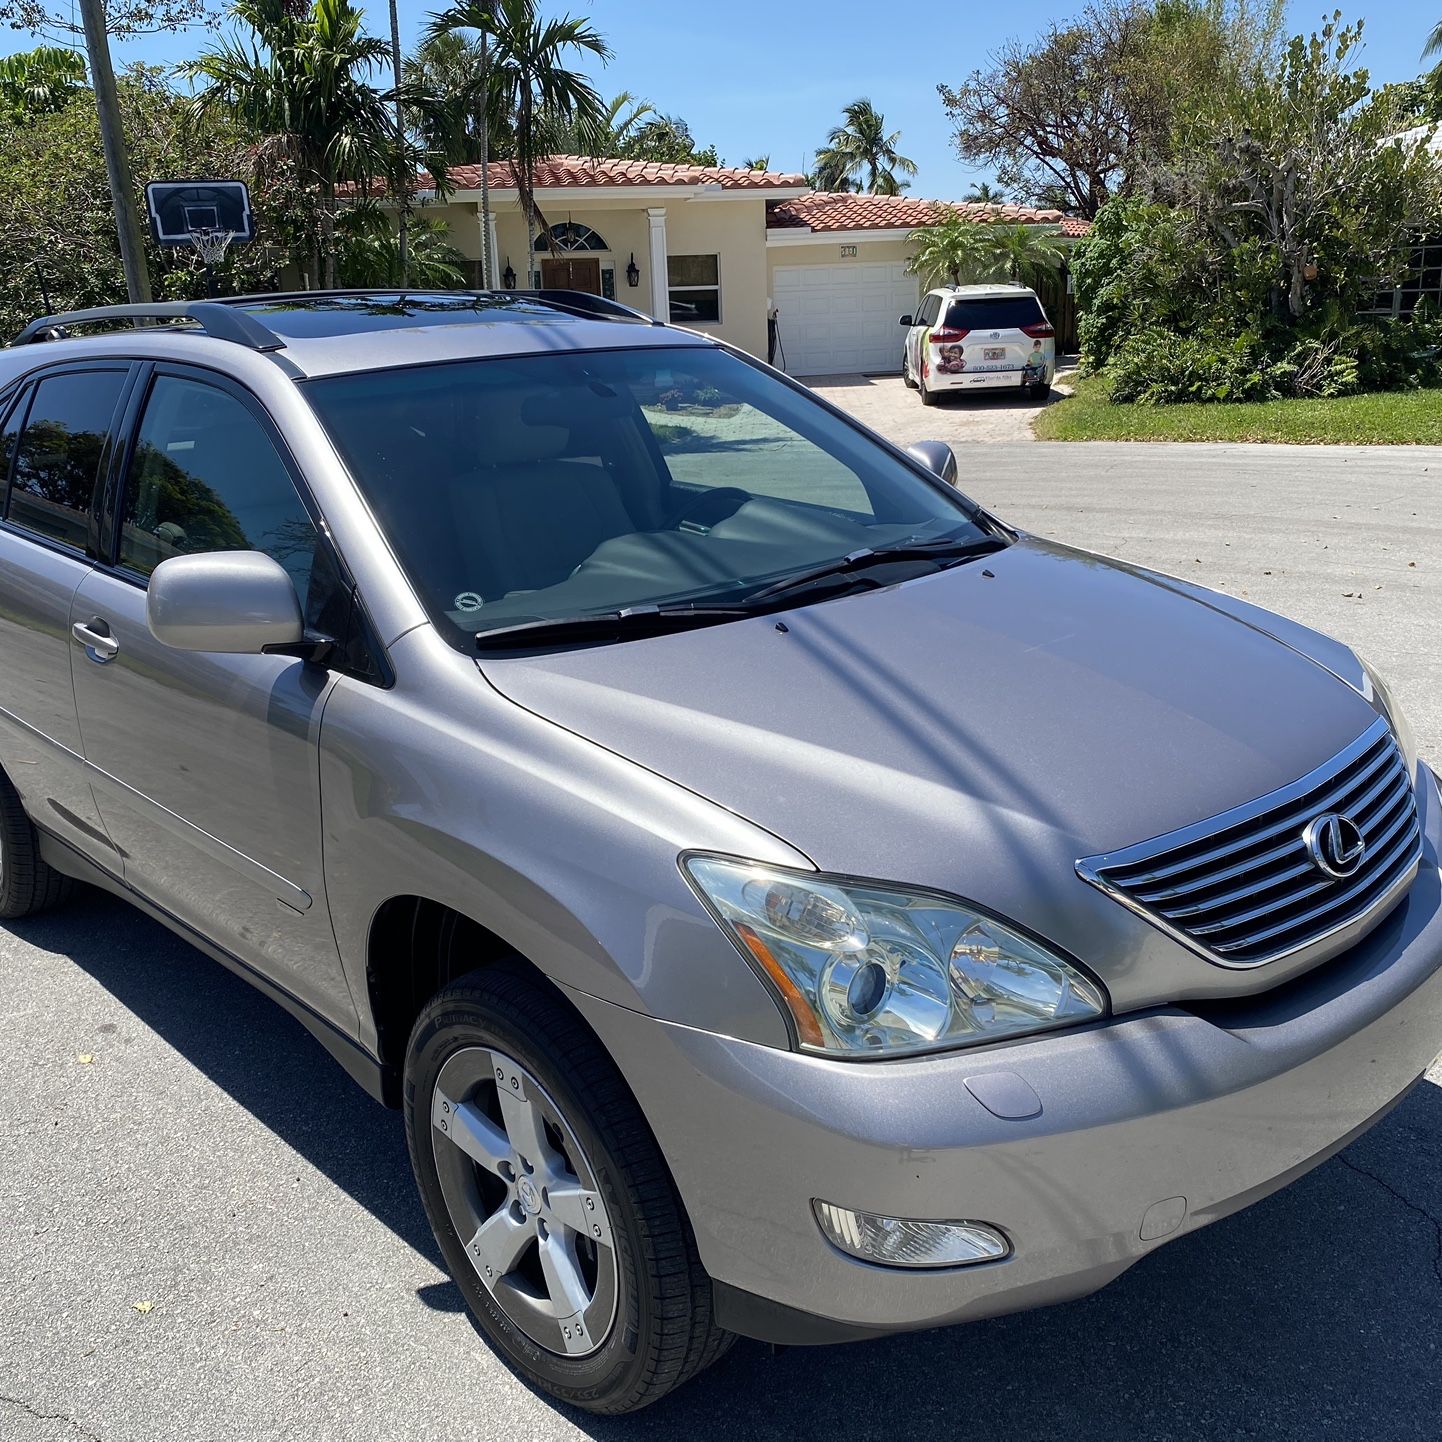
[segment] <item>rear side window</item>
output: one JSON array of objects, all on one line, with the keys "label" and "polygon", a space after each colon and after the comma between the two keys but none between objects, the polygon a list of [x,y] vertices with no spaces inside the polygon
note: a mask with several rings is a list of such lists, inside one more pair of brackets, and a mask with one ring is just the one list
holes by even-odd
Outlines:
[{"label": "rear side window", "polygon": [[276,559],[289,572],[303,603],[306,599],[318,534],[268,433],[248,406],[224,389],[185,378],[160,374],[150,390],[127,478],[120,550],[120,564],[145,576],[171,556],[230,550],[260,550]]},{"label": "rear side window", "polygon": [[127,374],[122,368],[47,375],[36,387],[16,446],[6,519],[20,527],[83,551],[86,547],[89,519],[101,457]]},{"label": "rear side window", "polygon": [[945,328],[978,331],[1015,329],[1044,322],[1045,317],[1039,302],[1035,296],[1004,296],[978,299],[956,299],[951,302],[946,314]]}]

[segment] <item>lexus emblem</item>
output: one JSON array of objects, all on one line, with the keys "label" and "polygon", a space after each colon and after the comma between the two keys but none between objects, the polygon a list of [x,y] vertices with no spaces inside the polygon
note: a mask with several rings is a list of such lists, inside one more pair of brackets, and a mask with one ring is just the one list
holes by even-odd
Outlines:
[{"label": "lexus emblem", "polygon": [[1303,840],[1312,862],[1325,875],[1337,881],[1355,875],[1364,860],[1366,849],[1364,837],[1355,822],[1348,817],[1333,811],[1314,817],[1304,828]]}]

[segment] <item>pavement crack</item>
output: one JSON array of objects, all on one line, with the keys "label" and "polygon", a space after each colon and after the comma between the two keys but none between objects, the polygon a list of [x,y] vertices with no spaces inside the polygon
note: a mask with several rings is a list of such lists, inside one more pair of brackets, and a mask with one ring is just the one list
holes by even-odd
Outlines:
[{"label": "pavement crack", "polygon": [[1426,1208],[1407,1197],[1382,1178],[1362,1167],[1343,1154],[1336,1159],[1352,1171],[1378,1185],[1406,1208],[1424,1219],[1431,1227],[1434,1237],[1433,1271],[1438,1283],[1442,1285],[1442,1221]]},{"label": "pavement crack", "polygon": [[64,1414],[43,1412],[36,1409],[22,1399],[0,1393],[0,1405],[7,1405],[15,1407],[37,1420],[61,1422],[90,1442],[102,1442],[98,1435],[88,1430],[73,1418]]}]

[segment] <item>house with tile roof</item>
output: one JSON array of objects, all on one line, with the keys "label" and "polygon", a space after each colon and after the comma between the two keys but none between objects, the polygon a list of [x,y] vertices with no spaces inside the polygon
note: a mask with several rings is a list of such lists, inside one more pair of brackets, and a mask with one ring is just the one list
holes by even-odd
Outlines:
[{"label": "house with tile roof", "polygon": [[[895,369],[902,347],[896,320],[918,301],[918,280],[906,271],[911,230],[935,222],[938,204],[910,197],[815,193],[800,174],[629,160],[553,156],[537,164],[535,198],[543,224],[530,247],[510,162],[491,162],[486,176],[492,205],[489,235],[482,232],[480,166],[455,166],[444,200],[422,188],[427,212],[447,221],[450,242],[467,257],[471,284],[482,284],[482,248],[488,247],[491,284],[578,289],[614,298],[654,315],[697,327],[764,358],[774,354],[795,375]],[[1072,237],[1086,227],[1055,210],[957,203],[949,207],[979,222],[1034,224]]]}]

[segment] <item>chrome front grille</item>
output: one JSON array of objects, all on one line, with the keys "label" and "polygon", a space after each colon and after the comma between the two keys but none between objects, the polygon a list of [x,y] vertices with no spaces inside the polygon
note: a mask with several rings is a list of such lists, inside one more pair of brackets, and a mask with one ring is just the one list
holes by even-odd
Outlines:
[{"label": "chrome front grille", "polygon": [[[1263,798],[1180,830],[1119,851],[1079,860],[1078,874],[1209,959],[1230,966],[1258,966],[1317,943],[1396,900],[1415,875],[1422,845],[1413,786],[1388,723],[1380,718],[1359,739],[1318,770]],[[1357,871],[1340,879],[1327,874],[1314,859],[1303,836],[1310,820],[1334,812],[1357,824],[1366,846]]]}]

